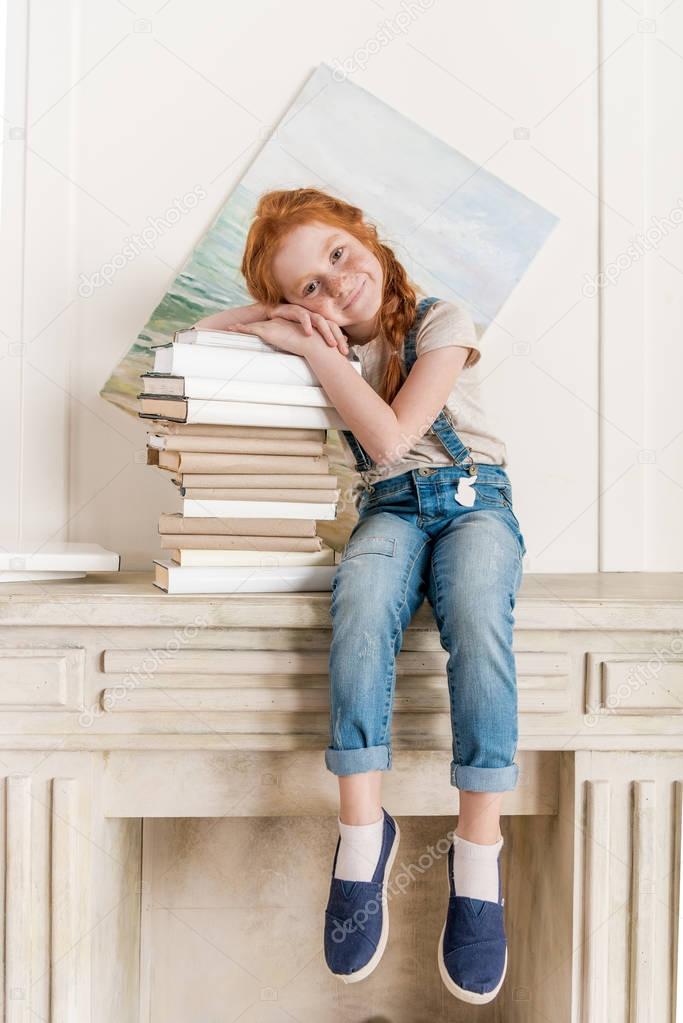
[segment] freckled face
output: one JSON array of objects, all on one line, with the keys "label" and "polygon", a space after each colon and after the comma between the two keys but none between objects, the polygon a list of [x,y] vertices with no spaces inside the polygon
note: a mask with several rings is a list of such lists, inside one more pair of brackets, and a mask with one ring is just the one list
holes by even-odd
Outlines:
[{"label": "freckled face", "polygon": [[287,302],[299,305],[319,314],[345,328],[357,328],[346,333],[360,335],[370,328],[381,305],[383,289],[383,273],[381,264],[374,254],[352,235],[342,229],[316,222],[294,227],[281,242],[273,261],[273,271]]}]

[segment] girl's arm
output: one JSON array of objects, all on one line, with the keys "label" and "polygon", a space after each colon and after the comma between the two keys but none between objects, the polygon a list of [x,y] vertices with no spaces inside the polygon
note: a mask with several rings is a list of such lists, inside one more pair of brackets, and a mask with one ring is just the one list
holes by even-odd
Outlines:
[{"label": "girl's arm", "polygon": [[427,352],[418,357],[410,373],[391,405],[387,404],[356,371],[336,348],[328,347],[316,335],[306,339],[305,357],[339,414],[373,460],[379,464],[390,464],[402,458],[429,428],[443,407],[469,354],[468,347],[449,346]]},{"label": "girl's arm", "polygon": [[390,407],[357,372],[336,346],[330,346],[316,329],[309,335],[302,325],[276,316],[267,321],[243,325],[246,332],[253,333],[274,346],[305,358],[347,426],[359,440],[372,459],[379,464],[390,464],[404,456],[429,428],[444,405],[469,354],[469,347],[450,345],[426,352],[418,357],[408,377]]},{"label": "girl's arm", "polygon": [[199,327],[219,330],[238,329],[256,323],[261,323],[267,319],[289,320],[302,326],[306,334],[312,335],[315,330],[331,345],[339,347],[343,354],[348,354],[348,345],[346,337],[336,323],[320,315],[295,304],[286,303],[270,306],[258,302],[245,307],[236,307],[207,316],[193,324],[193,328]]},{"label": "girl's arm", "polygon": [[192,325],[195,328],[222,330],[228,330],[237,323],[248,323],[265,320],[268,315],[267,307],[260,303],[254,303],[246,306],[229,308],[204,317]]}]

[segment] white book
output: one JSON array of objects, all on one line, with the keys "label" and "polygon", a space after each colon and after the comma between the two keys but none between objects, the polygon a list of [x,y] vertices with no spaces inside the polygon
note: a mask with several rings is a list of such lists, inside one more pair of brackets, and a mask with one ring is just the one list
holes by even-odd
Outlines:
[{"label": "white book", "polygon": [[[304,357],[269,347],[268,352],[246,348],[171,342],[155,347],[154,372],[184,376],[245,380],[296,385],[320,386],[319,380]],[[360,375],[362,366],[357,358],[349,356],[348,361]]]},{"label": "white book", "polygon": [[265,518],[327,520],[335,520],[337,512],[337,503],[314,502],[251,501],[210,499],[199,500],[184,498],[182,504],[182,513],[185,518]]},{"label": "white book", "polygon": [[171,594],[229,593],[299,592],[330,591],[337,566],[241,567],[183,567],[165,559],[155,559],[155,585]]},{"label": "white book", "polygon": [[141,374],[144,394],[169,395],[206,400],[222,400],[274,404],[298,405],[316,407],[333,407],[329,398],[321,387],[293,384],[273,383],[194,376],[176,376],[169,374],[160,374],[156,373]]},{"label": "white book", "polygon": [[138,395],[142,410],[138,414],[144,418],[163,418],[171,421],[211,425],[233,425],[283,427],[296,427],[314,429],[348,429],[336,409],[295,405],[267,404],[252,402],[209,400],[164,396]]},{"label": "white book", "polygon": [[92,571],[109,572],[119,571],[121,558],[119,554],[108,550],[98,544],[82,542],[58,541],[46,543],[25,541],[19,544],[9,541],[0,548],[0,571],[20,574],[26,572],[50,572],[54,571],[83,573]]},{"label": "white book", "polygon": [[208,346],[240,348],[254,352],[277,353],[283,351],[252,334],[236,331],[199,328],[185,328],[174,331],[173,342],[188,345],[200,344]]},{"label": "white book", "polygon": [[275,566],[289,567],[298,566],[331,565],[335,563],[335,550],[325,546],[322,550],[306,552],[299,551],[232,550],[182,548],[172,552],[172,561],[184,567],[258,567]]}]

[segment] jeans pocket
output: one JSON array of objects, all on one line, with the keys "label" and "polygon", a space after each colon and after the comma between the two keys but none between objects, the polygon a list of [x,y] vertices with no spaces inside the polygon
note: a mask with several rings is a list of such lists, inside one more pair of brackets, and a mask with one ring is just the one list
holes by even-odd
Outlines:
[{"label": "jeans pocket", "polygon": [[514,510],[512,498],[512,490],[510,484],[501,488],[505,507],[508,511],[516,527],[520,544],[522,555],[523,557],[527,552],[527,550],[523,535],[521,531],[521,527]]},{"label": "jeans pocket", "polygon": [[395,553],[396,543],[396,539],[382,536],[363,535],[356,538],[351,538],[345,548],[340,564],[354,557],[364,554],[375,554],[393,557]]},{"label": "jeans pocket", "polygon": [[483,503],[499,507],[505,507],[512,508],[511,491],[511,487],[502,483],[486,482],[481,482],[477,481],[474,485],[475,492]]}]

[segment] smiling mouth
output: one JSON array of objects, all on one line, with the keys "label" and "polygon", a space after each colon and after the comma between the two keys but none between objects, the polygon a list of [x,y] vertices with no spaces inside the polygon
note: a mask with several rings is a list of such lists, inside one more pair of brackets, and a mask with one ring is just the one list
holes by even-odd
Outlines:
[{"label": "smiling mouth", "polygon": [[345,310],[351,306],[356,300],[360,294],[363,288],[365,283],[365,279],[364,278],[357,290],[353,294],[349,301],[345,305],[343,308]]}]

